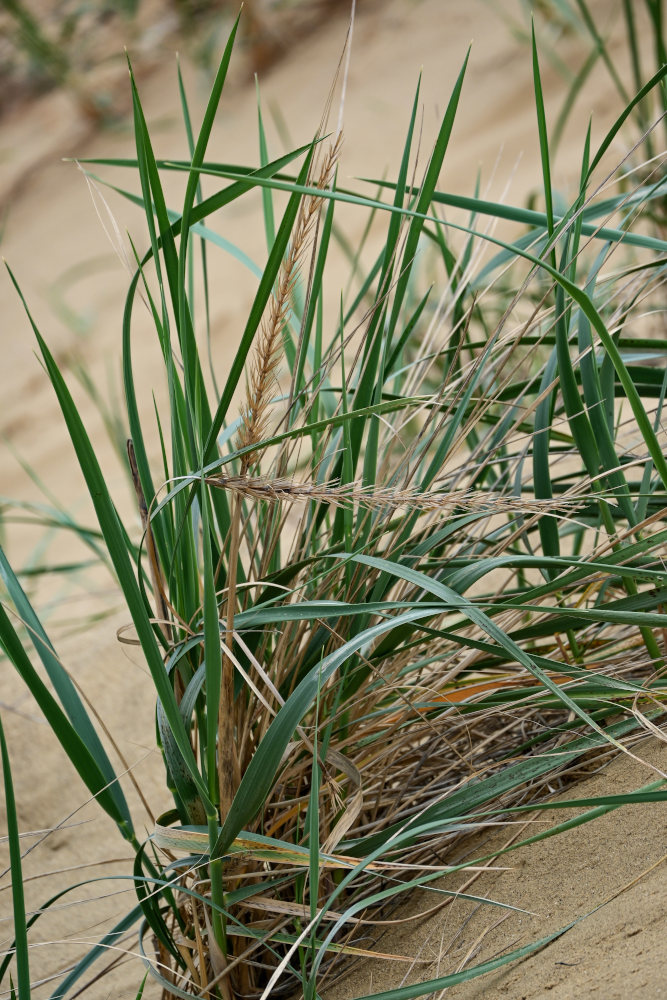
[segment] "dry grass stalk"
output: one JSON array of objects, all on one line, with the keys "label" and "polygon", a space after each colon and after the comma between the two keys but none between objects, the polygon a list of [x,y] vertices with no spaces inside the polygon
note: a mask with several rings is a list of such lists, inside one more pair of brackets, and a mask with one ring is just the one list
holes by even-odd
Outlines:
[{"label": "dry grass stalk", "polygon": [[[278,370],[283,351],[282,337],[294,287],[299,275],[300,265],[313,233],[323,199],[312,194],[301,203],[289,249],[278,276],[276,289],[258,335],[246,387],[246,400],[242,410],[242,424],[238,441],[239,448],[247,448],[262,441],[268,433],[270,404],[277,384]],[[218,722],[218,779],[221,815],[225,815],[230,808],[240,780],[240,767],[236,744],[237,721],[234,708],[234,667],[230,658],[223,653],[221,695]],[[234,640],[234,616],[236,608],[236,584],[242,519],[241,494],[237,490],[232,506],[228,586],[226,602],[226,646],[231,650]],[[340,152],[341,134],[329,148],[323,160],[316,186],[325,190],[331,184]],[[258,452],[246,452],[241,461],[241,478],[247,477],[248,471],[258,460]]]},{"label": "dry grass stalk", "polygon": [[353,504],[369,510],[376,509],[391,511],[404,507],[425,511],[435,511],[456,507],[493,513],[564,514],[591,498],[580,496],[562,497],[558,499],[543,500],[488,494],[476,490],[458,489],[450,491],[424,491],[383,487],[366,488],[356,483],[340,486],[329,484],[300,483],[287,479],[272,479],[260,476],[218,476],[205,480],[211,485],[230,491],[236,497],[273,502],[321,502],[337,507]]},{"label": "dry grass stalk", "polygon": [[[217,763],[221,813],[224,817],[230,808],[240,782],[241,774],[235,739],[234,682],[234,666],[230,658],[223,651],[222,660],[221,693],[218,714],[218,744]],[[227,602],[227,619],[226,642],[227,648],[231,648],[233,637],[237,566],[239,545],[240,513],[238,496],[234,501],[232,512],[232,532],[230,544],[229,583]]]}]

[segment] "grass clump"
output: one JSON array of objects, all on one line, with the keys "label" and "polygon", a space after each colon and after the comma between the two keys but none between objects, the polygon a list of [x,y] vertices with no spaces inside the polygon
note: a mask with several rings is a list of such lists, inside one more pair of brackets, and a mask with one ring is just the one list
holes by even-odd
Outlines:
[{"label": "grass clump", "polygon": [[[120,933],[136,923],[145,963],[166,997],[317,997],[348,963],[366,955],[393,906],[418,885],[431,893],[430,913],[452,895],[432,885],[443,872],[482,864],[450,865],[455,844],[469,829],[516,810],[538,809],[585,755],[623,748],[662,723],[666,580],[661,559],[667,467],[662,426],[666,342],[658,324],[666,245],[656,222],[664,205],[664,168],[660,159],[609,173],[609,151],[633,110],[666,76],[662,66],[628,103],[596,151],[585,137],[578,193],[566,209],[554,198],[537,47],[533,38],[534,79],[544,198],[541,212],[451,195],[438,188],[467,68],[464,60],[421,180],[415,178],[417,90],[396,180],[374,182],[377,198],[338,186],[341,133],[323,126],[311,143],[270,161],[260,121],[260,167],[208,162],[206,152],[230,61],[236,27],[230,36],[196,140],[181,88],[190,152],[185,161],[157,161],[134,80],[135,162],[101,161],[135,171],[151,243],[129,285],[121,340],[131,468],[144,529],[139,548],[120,520],[82,420],[44,338],[33,329],[92,498],[101,531],[155,686],[157,734],[174,805],[142,843],[111,764],[82,703],[8,562],[1,558],[5,587],[55,690],[54,697],[34,668],[11,616],[0,608],[0,640],[85,782],[135,851],[136,908],[58,986],[57,996],[73,995],[91,962]],[[204,274],[215,237],[208,216],[260,189],[270,250],[236,353],[223,382],[208,365],[194,310],[194,252],[200,242]],[[324,298],[326,267],[337,240],[336,213],[344,203],[370,213],[383,234],[379,254],[356,254],[350,288],[332,319]],[[153,424],[143,419],[132,352],[135,309],[151,310],[169,399]],[[409,996],[425,995],[488,970],[484,965],[414,986]],[[161,180],[166,171],[184,174],[183,207],[170,211]],[[15,947],[23,997],[29,981],[27,945],[19,934]],[[515,224],[519,234],[500,241],[486,223],[499,218]],[[492,967],[542,945],[537,942],[491,963]],[[19,886],[20,856],[11,857]]]}]

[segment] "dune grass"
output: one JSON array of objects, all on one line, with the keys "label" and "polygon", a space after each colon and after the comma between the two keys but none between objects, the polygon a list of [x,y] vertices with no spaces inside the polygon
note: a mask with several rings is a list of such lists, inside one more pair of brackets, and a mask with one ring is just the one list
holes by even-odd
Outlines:
[{"label": "dune grass", "polygon": [[[181,162],[156,161],[138,92],[132,78],[136,159],[88,162],[87,169],[126,167],[139,186],[123,192],[144,210],[151,245],[137,260],[121,323],[129,466],[144,530],[140,545],[120,518],[66,380],[32,319],[32,327],[95,507],[104,554],[113,567],[155,687],[157,735],[174,804],[145,842],[135,827],[116,771],[17,576],[1,553],[0,640],[84,782],[133,850],[137,905],[53,990],[51,997],[72,997],[106,947],[135,925],[148,973],[168,997],[318,997],[351,962],[368,954],[392,908],[418,885],[427,891],[429,913],[451,899],[436,879],[459,867],[466,881],[490,858],[450,865],[458,840],[490,819],[554,808],[550,798],[584,756],[624,749],[663,723],[665,686],[665,461],[664,162],[638,142],[621,164],[609,167],[625,128],[664,86],[665,65],[639,86],[596,149],[583,137],[579,191],[569,205],[551,188],[551,151],[535,36],[531,42],[544,206],[540,210],[453,195],[438,188],[468,64],[464,58],[423,174],[415,176],[419,88],[396,178],[345,189],[336,182],[342,136],[326,119],[312,142],[271,160],[260,120],[260,166],[209,162],[206,152],[233,48],[234,27],[196,137],[180,80],[189,153]],[[225,373],[209,369],[209,281],[194,310],[195,264],[207,276],[210,253],[241,252],[222,243],[208,217],[260,190],[269,251],[234,361]],[[369,214],[384,236],[379,254],[355,253],[348,293],[326,286],[341,307],[333,315],[324,291],[343,204]],[[0,967],[21,1000],[30,996],[29,940],[22,931],[21,861],[8,756],[0,730],[15,891],[16,943]],[[132,354],[136,310],[152,312],[169,403],[147,422]],[[381,994],[396,1000],[430,994],[537,949],[541,940],[481,966]],[[582,801],[581,823],[624,804],[667,799],[661,780],[635,794]],[[166,205],[164,173],[182,174],[184,195],[178,212]],[[514,224],[515,237],[494,236],[496,221]],[[45,684],[27,652],[31,644],[52,685]],[[572,822],[548,827],[531,840],[552,836]]]}]

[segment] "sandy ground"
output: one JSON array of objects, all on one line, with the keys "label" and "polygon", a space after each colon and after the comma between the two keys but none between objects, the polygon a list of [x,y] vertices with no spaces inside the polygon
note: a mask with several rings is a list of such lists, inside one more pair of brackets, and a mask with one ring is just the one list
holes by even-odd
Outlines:
[{"label": "sandy ground", "polygon": [[[343,176],[378,176],[397,167],[418,74],[422,68],[423,150],[427,151],[471,38],[475,41],[461,105],[441,183],[448,191],[471,194],[479,171],[486,194],[522,203],[539,181],[539,152],[531,94],[529,50],[515,40],[492,4],[435,0],[393,0],[360,5],[345,113]],[[0,197],[6,212],[1,251],[12,266],[42,330],[74,389],[116,502],[131,520],[134,506],[125,471],[110,444],[99,413],[72,377],[76,361],[84,364],[108,400],[118,396],[120,322],[127,279],[103,233],[81,174],[62,156],[132,156],[130,125],[92,134],[65,96],[53,95],[3,122],[0,134]],[[441,972],[480,960],[551,931],[599,905],[663,855],[666,811],[640,807],[611,815],[596,826],[524,852],[515,869],[476,888],[539,915],[512,917],[495,929],[487,907],[472,916],[461,903],[446,909],[439,923],[424,929],[418,921],[400,936],[405,953],[443,953]],[[80,874],[108,876],[123,871],[124,846],[114,828],[97,814],[29,696],[4,663],[0,706],[10,749],[26,846],[35,845],[26,859],[28,904],[32,908],[73,879],[71,867],[98,863]],[[153,815],[169,805],[162,789],[162,765],[152,747],[154,697],[138,652],[116,642],[116,630],[126,619],[111,579],[98,574],[78,576],[34,596],[57,640],[61,658],[98,711],[144,791]],[[540,954],[495,979],[450,991],[454,997],[623,997],[660,995],[658,948],[664,937],[665,868],[658,868]],[[61,504],[86,523],[93,523],[84,487],[48,381],[34,355],[34,341],[7,276],[0,277],[2,360],[0,367],[2,497]],[[306,142],[316,129],[345,35],[345,20],[334,18],[262,80],[263,99],[279,108],[294,142]],[[84,942],[98,939],[110,914],[120,914],[133,896],[129,882],[108,881],[78,890],[35,925],[32,959],[36,979],[64,968]],[[211,149],[212,157],[252,164],[257,158],[255,93],[237,73],[221,110]],[[254,285],[239,265],[226,259],[215,261],[214,356],[221,371],[233,351]],[[578,174],[582,131],[593,110],[595,141],[618,113],[616,97],[601,71],[576,106],[555,166],[555,183],[567,188]],[[173,60],[140,83],[159,156],[185,156]],[[85,550],[64,533],[45,538],[42,529],[8,521],[3,538],[13,563],[85,559]],[[256,201],[229,213],[221,230],[261,265],[266,255]],[[140,961],[121,957],[121,968],[89,990],[92,997],[134,997],[142,975]],[[618,760],[592,781],[597,792],[633,787],[653,779],[652,769]],[[147,325],[136,337],[137,364],[146,374],[142,406],[151,407],[153,345]],[[141,247],[147,242],[138,215],[118,198],[109,198],[115,216]],[[542,78],[552,121],[564,93],[562,79],[545,59]],[[0,940],[11,938],[9,877],[0,884]],[[573,37],[558,41],[560,57],[577,68],[585,55],[581,43]],[[184,69],[195,109],[201,109],[206,82],[187,64]],[[375,989],[399,983],[401,973],[369,963]],[[124,779],[140,829],[153,821]],[[366,993],[372,983],[365,977],[350,980],[340,997]],[[593,5],[607,25],[620,5],[601,0]],[[29,463],[52,497],[48,501],[15,457]],[[641,750],[653,764],[667,765],[664,749],[653,746]],[[283,149],[275,126],[267,116],[272,151]],[[358,239],[364,220],[351,218],[347,236]],[[627,80],[627,59],[619,45],[618,64]],[[28,832],[59,828],[44,839]],[[518,5],[508,0],[501,6],[517,15]],[[126,175],[116,175],[127,187],[138,188]],[[170,183],[174,204],[180,188]]]},{"label": "sandy ground", "polygon": [[[438,900],[424,894],[405,915],[413,920],[383,936],[377,946],[387,953],[407,955],[430,962],[407,974],[396,963],[366,962],[334,989],[324,992],[325,1000],[342,1000],[455,973],[489,961],[501,953],[520,948],[577,923],[542,950],[500,970],[445,990],[444,996],[464,1000],[485,1000],[498,997],[504,1000],[578,1000],[587,996],[600,1000],[667,996],[664,978],[664,937],[667,926],[665,899],[667,892],[667,804],[634,806],[611,812],[594,822],[508,854],[492,863],[510,867],[506,872],[485,874],[469,886],[469,876],[448,876],[439,886],[462,891],[526,911],[511,914],[491,905],[455,899],[426,921],[419,919],[420,910],[431,909]],[[667,746],[651,739],[632,749],[643,763],[618,757],[594,776],[558,796],[554,801],[623,794],[650,782],[667,769]],[[486,838],[476,837],[452,863],[468,862],[562,822],[578,813],[565,809],[539,819],[539,826],[506,827]]]}]

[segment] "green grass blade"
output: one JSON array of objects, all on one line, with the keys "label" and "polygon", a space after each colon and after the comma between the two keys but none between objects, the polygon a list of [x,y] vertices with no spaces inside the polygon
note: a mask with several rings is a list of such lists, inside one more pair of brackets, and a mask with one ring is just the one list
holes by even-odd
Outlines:
[{"label": "green grass blade", "polygon": [[358,997],[354,1000],[412,1000],[419,997],[430,995],[442,990],[471,980],[505,966],[540,950],[556,940],[573,927],[581,917],[557,931],[530,944],[526,945],[488,961],[456,973],[426,981],[422,983],[398,988]]},{"label": "green grass blade", "polygon": [[106,544],[126,600],[159,697],[162,703],[173,734],[193,779],[198,786],[205,802],[207,791],[199,774],[194,756],[163,665],[157,641],[129,559],[124,534],[91,443],[58,367],[34,322],[19,288],[10,269],[10,276],[23,303],[44,360],[48,374],[58,399],[78,460],[89,490]]},{"label": "green grass blade", "polygon": [[[188,177],[181,219],[181,241],[178,259],[177,294],[179,325],[183,358],[187,380],[189,371],[193,369],[191,379],[197,379],[196,383],[191,383],[192,387],[199,386],[201,375],[197,358],[197,352],[186,293],[186,263],[193,208],[200,180],[197,170],[203,162],[210,135],[223,91],[239,21],[239,13],[232,28],[213,84],[192,158],[191,170]],[[156,188],[153,184],[154,196],[158,205]],[[200,403],[203,404],[206,397],[204,391]],[[169,247],[167,242],[163,248]],[[209,420],[211,414],[206,414]]]},{"label": "green grass blade", "polygon": [[[519,242],[508,247],[510,253],[516,248],[521,249],[534,244],[537,231],[549,229],[545,212],[439,191],[435,191],[432,198],[433,204],[440,204],[470,212],[533,227],[535,231],[529,233]],[[598,203],[594,202],[584,210],[582,230],[583,235],[611,242],[623,242],[628,245],[649,249],[659,253],[667,253],[667,242],[650,235],[602,226],[589,220],[612,214],[614,205],[620,205],[619,199],[606,199]],[[393,190],[397,186],[391,182],[367,178],[361,178],[368,183]],[[570,216],[555,213],[553,219],[555,227],[560,229]],[[354,192],[339,189],[339,196],[354,197]],[[480,273],[478,281],[490,272],[491,265],[487,265]],[[378,207],[388,208],[386,203],[377,202]],[[416,196],[419,189],[411,188],[410,192]]]},{"label": "green grass blade", "polygon": [[531,27],[532,35],[533,81],[537,117],[544,190],[547,227],[549,238],[553,236],[554,226],[553,199],[552,189],[549,146],[543,95],[534,25],[534,20]]},{"label": "green grass blade", "polygon": [[354,561],[383,571],[422,587],[427,592],[460,609],[469,620],[479,626],[491,639],[495,641],[535,676],[537,680],[546,687],[583,721],[600,735],[606,738],[606,734],[585,711],[536,664],[534,658],[520,647],[479,608],[471,602],[467,602],[451,589],[420,572],[384,559],[358,554],[349,557]]},{"label": "green grass blade", "polygon": [[[263,211],[267,251],[270,252],[275,240],[275,222],[273,200],[270,189],[263,189],[262,194]],[[259,80],[255,78],[257,107],[260,165],[264,168],[269,164],[268,149],[261,107]]]},{"label": "green grass blade", "polygon": [[129,809],[115,772],[72,681],[57,656],[55,650],[34,610],[7,560],[3,550],[0,545],[0,574],[19,616],[26,628],[33,645],[45,668],[62,706],[74,729],[82,739],[96,763],[116,805],[118,814],[122,816],[126,833],[132,835],[132,824]]},{"label": "green grass blade", "polygon": [[416,208],[417,215],[412,218],[405,245],[400,276],[397,282],[389,325],[390,332],[394,330],[403,301],[412,269],[419,240],[423,227],[423,220],[419,217],[426,213],[430,205],[440,174],[451,136],[457,111],[470,54],[469,48],[450,97],[429,163],[425,178],[418,196]]},{"label": "green grass blade", "polygon": [[215,440],[222,426],[238,383],[243,371],[245,363],[286,251],[294,222],[297,214],[304,182],[307,178],[315,146],[311,146],[299,176],[296,187],[300,189],[293,192],[286,208],[243,333],[240,344],[228,375],[219,404],[214,415],[204,450],[204,460],[211,460],[215,447]]},{"label": "green grass blade", "polygon": [[14,950],[17,970],[18,1000],[30,1000],[31,991],[28,944],[20,842],[16,804],[9,756],[2,723],[0,718],[0,749],[2,760],[4,791],[7,827],[7,837],[9,845],[12,899],[14,923]]},{"label": "green grass blade", "polygon": [[33,667],[3,606],[0,603],[0,645],[29,688],[55,735],[88,789],[114,821],[127,839],[133,839],[132,829],[127,827],[125,818],[118,808],[115,797],[111,795],[106,779],[88,748]]},{"label": "green grass blade", "polygon": [[607,133],[591,163],[587,180],[589,179],[627,120],[637,106],[651,91],[655,87],[664,83],[667,76],[667,63],[663,63],[644,86],[637,92],[624,108]]}]

